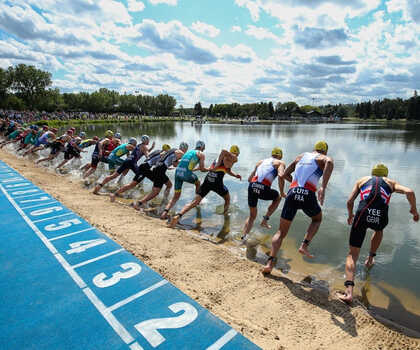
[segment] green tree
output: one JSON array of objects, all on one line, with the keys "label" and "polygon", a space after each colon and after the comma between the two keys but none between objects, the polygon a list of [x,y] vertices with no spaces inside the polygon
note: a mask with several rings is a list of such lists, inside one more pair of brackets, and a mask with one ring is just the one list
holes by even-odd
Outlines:
[{"label": "green tree", "polygon": [[36,100],[42,97],[45,93],[46,88],[51,85],[51,73],[40,70],[34,67],[23,64],[20,64],[15,67],[9,67],[8,70],[11,80],[11,89],[17,92],[18,97],[20,97],[26,102],[27,106],[33,109],[36,103]]},{"label": "green tree", "polygon": [[2,107],[6,107],[6,99],[9,87],[10,87],[11,83],[10,75],[9,75],[8,71],[1,68],[0,69],[0,106]]},{"label": "green tree", "polygon": [[201,103],[202,102],[197,102],[194,107],[194,111],[195,115],[202,115],[203,111],[203,109]]}]

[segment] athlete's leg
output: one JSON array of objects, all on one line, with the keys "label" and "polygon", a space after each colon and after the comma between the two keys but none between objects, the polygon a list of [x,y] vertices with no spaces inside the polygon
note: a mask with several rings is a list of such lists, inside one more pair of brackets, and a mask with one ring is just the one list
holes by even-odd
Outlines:
[{"label": "athlete's leg", "polygon": [[338,294],[338,298],[348,303],[352,301],[353,297],[354,279],[356,265],[358,257],[360,252],[360,248],[352,246],[350,246],[350,249],[346,259],[346,264],[345,268],[346,276],[346,283],[345,281],[346,290],[345,294]]},{"label": "athlete's leg", "polygon": [[313,238],[317,232],[322,221],[322,212],[319,213],[311,218],[312,219],[311,223],[308,228],[307,232],[301,245],[299,249],[299,253],[303,255],[305,255],[310,258],[314,258],[314,256],[309,253],[308,249],[307,249],[310,242]]},{"label": "athlete's leg", "polygon": [[279,229],[273,237],[272,240],[272,247],[270,253],[270,257],[266,265],[262,271],[263,274],[266,274],[271,273],[272,269],[274,268],[275,262],[274,260],[281,246],[283,239],[286,237],[292,222],[283,218],[280,219],[280,224]]},{"label": "athlete's leg", "polygon": [[376,254],[376,252],[379,247],[382,240],[383,235],[383,231],[375,231],[371,239],[371,243],[370,252],[368,257],[365,262],[365,267],[370,268],[374,263],[374,257]]},{"label": "athlete's leg", "polygon": [[268,207],[266,215],[263,218],[262,223],[261,221],[261,226],[271,229],[271,225],[268,224],[268,220],[270,217],[272,215],[279,205],[281,200],[281,196],[277,196],[279,197],[272,201],[271,205]]},{"label": "athlete's leg", "polygon": [[250,211],[249,217],[247,219],[243,228],[242,233],[241,239],[244,239],[248,234],[253,226],[255,220],[257,215],[257,207],[249,207]]},{"label": "athlete's leg", "polygon": [[120,175],[117,171],[114,171],[112,174],[107,176],[102,182],[102,183],[96,185],[93,191],[93,194],[98,194],[99,190],[106,184],[114,179]]},{"label": "athlete's leg", "polygon": [[181,191],[175,191],[174,195],[173,196],[168,204],[165,208],[161,215],[161,219],[163,220],[167,218],[169,210],[176,204],[179,199],[181,195]]},{"label": "athlete's leg", "polygon": [[195,199],[191,202],[183,207],[181,211],[174,216],[168,226],[172,228],[174,228],[177,223],[181,217],[182,216],[189,211],[200,204],[203,198],[199,195],[196,195]]},{"label": "athlete's leg", "polygon": [[230,204],[230,196],[229,192],[227,193],[223,196],[224,200],[224,209],[223,214],[227,214]]}]

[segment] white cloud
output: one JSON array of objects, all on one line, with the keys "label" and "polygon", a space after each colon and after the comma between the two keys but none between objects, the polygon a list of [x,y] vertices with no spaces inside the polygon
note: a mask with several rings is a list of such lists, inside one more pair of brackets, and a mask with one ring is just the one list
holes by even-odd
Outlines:
[{"label": "white cloud", "polygon": [[165,4],[172,6],[176,6],[177,4],[177,0],[149,0],[149,1],[152,5]]},{"label": "white cloud", "polygon": [[209,24],[198,21],[196,21],[191,26],[193,30],[197,32],[207,36],[213,38],[219,35],[220,34],[220,30],[214,26]]},{"label": "white cloud", "polygon": [[232,26],[231,31],[232,32],[241,32],[242,30],[243,29],[239,26]]},{"label": "white cloud", "polygon": [[249,11],[251,15],[252,20],[256,22],[257,21],[259,20],[260,4],[254,1],[250,0],[235,0],[235,2],[238,6],[242,7],[246,7]]},{"label": "white cloud", "polygon": [[136,0],[128,0],[128,10],[131,12],[140,12],[144,10],[145,6],[143,2]]},{"label": "white cloud", "polygon": [[247,29],[245,32],[246,34],[255,38],[259,40],[268,39],[274,40],[275,41],[279,41],[279,38],[273,33],[267,29],[263,27],[257,27],[253,25],[248,25]]},{"label": "white cloud", "polygon": [[412,21],[420,25],[420,0],[390,0],[386,3],[387,11],[391,13],[394,12],[402,11],[403,19],[407,21]]}]

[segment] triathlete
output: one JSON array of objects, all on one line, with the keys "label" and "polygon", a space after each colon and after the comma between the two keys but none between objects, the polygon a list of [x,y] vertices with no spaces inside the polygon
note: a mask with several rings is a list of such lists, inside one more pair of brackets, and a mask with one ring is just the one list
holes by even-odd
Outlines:
[{"label": "triathlete", "polygon": [[153,181],[152,176],[152,168],[160,161],[163,154],[171,149],[170,145],[165,144],[162,146],[162,150],[157,150],[149,154],[145,161],[137,167],[135,171],[135,175],[131,183],[126,185],[122,187],[113,194],[110,194],[110,198],[111,202],[114,202],[116,196],[120,196],[123,193],[133,188],[143,181],[143,179],[147,177],[149,180]]},{"label": "triathlete", "polygon": [[[81,136],[82,140],[79,146],[82,150],[89,147],[93,145],[96,145],[99,140],[98,136],[95,136],[91,139],[85,139],[82,137]],[[87,151],[83,151],[81,152],[85,152]]]},{"label": "triathlete", "polygon": [[60,152],[64,152],[66,144],[72,140],[74,131],[70,128],[65,134],[55,139],[55,141],[50,144],[51,151],[49,156],[45,158],[39,159],[36,163],[36,164],[56,158],[59,154]]},{"label": "triathlete", "polygon": [[[318,191],[318,200],[322,206],[324,202],[325,191],[333,169],[334,165],[332,158],[327,156],[328,148],[327,142],[320,141],[315,144],[314,152],[307,152],[298,156],[286,169],[283,178],[288,181],[292,182],[289,189],[282,211],[281,216],[279,229],[273,237],[271,251],[266,265],[263,270],[263,274],[267,274],[271,272],[275,264],[275,259],[283,240],[286,236],[297,211],[301,208],[305,214],[311,218],[311,222],[309,226],[306,234],[300,246],[299,251],[302,255],[313,258],[307,249],[310,242],[318,230],[322,220],[322,211],[316,197],[317,187],[320,178],[322,177],[322,184]],[[293,182],[291,175],[295,171]]]},{"label": "triathlete", "polygon": [[[268,223],[270,217],[277,208],[280,203],[282,197],[285,199],[286,195],[284,192],[284,180],[282,177],[285,170],[285,163],[281,160],[283,156],[282,150],[278,147],[274,147],[271,153],[271,157],[260,161],[256,164],[255,168],[248,178],[249,185],[248,188],[248,205],[250,210],[250,214],[245,223],[242,233],[242,238],[243,240],[252,228],[257,215],[257,204],[259,199],[272,201],[271,205],[268,208],[266,213],[260,225],[266,228],[272,228]],[[271,188],[272,183],[278,175],[279,192]]]},{"label": "triathlete", "polygon": [[[93,192],[94,194],[98,194],[99,190],[106,184],[121,175],[124,176],[127,174],[130,169],[135,173],[137,169],[137,164],[139,160],[142,156],[148,157],[149,152],[154,148],[155,143],[153,143],[149,150],[146,146],[150,143],[148,135],[143,135],[141,138],[142,143],[138,144],[135,138],[130,138],[128,143],[136,146],[123,162],[118,168],[118,169],[104,179],[101,183],[97,184]],[[118,147],[113,151],[113,152],[118,150]]]},{"label": "triathlete", "polygon": [[82,178],[86,178],[95,172],[98,165],[100,161],[105,163],[107,160],[107,156],[111,153],[113,149],[117,147],[117,139],[114,138],[114,133],[110,130],[105,131],[105,138],[96,143],[96,145],[92,155],[91,163],[83,167],[84,173]]},{"label": "triathlete", "polygon": [[[354,279],[356,263],[368,228],[372,229],[374,233],[371,239],[370,252],[365,262],[365,267],[370,268],[374,263],[374,258],[379,247],[383,236],[383,231],[388,223],[388,206],[393,192],[405,194],[410,206],[410,212],[415,222],[419,221],[419,216],[416,205],[416,198],[413,190],[400,184],[395,180],[388,179],[388,168],[383,164],[376,164],[371,171],[371,176],[365,176],[358,180],[354,186],[347,202],[348,216],[348,224],[352,225],[351,229],[349,242],[350,248],[349,253],[346,259],[346,280],[344,284],[346,288],[345,293],[336,295],[342,300],[348,303],[352,302],[353,297]],[[353,214],[354,201],[360,195],[360,200],[356,215]]]},{"label": "triathlete", "polygon": [[51,130],[46,131],[40,136],[36,142],[33,147],[26,151],[23,155],[24,156],[30,153],[34,153],[45,148],[48,144],[53,142],[54,141],[56,137],[57,130],[56,128],[52,128]]},{"label": "triathlete", "polygon": [[83,149],[79,146],[82,140],[79,136],[75,138],[71,139],[67,144],[65,148],[64,155],[64,159],[55,169],[59,169],[63,166],[69,161],[75,157],[80,159],[80,153]]},{"label": "triathlete", "polygon": [[198,191],[194,200],[188,204],[184,206],[182,210],[173,217],[168,227],[174,227],[182,216],[189,211],[200,204],[204,197],[211,191],[215,192],[224,199],[224,213],[227,213],[230,203],[230,196],[227,187],[224,185],[223,180],[225,174],[241,179],[241,175],[233,173],[231,169],[233,165],[237,162],[240,151],[238,146],[234,145],[230,147],[230,151],[222,150],[216,162],[215,160],[210,168],[210,169]]},{"label": "triathlete", "polygon": [[[195,150],[188,151],[184,154],[176,168],[175,175],[174,194],[172,198],[166,207],[161,215],[161,219],[166,219],[169,211],[176,203],[179,199],[181,195],[182,188],[183,182],[187,182],[195,185],[196,190],[195,192],[197,193],[200,186],[200,182],[197,176],[192,172],[198,170],[204,172],[208,172],[209,168],[205,168],[204,164],[205,156],[203,152],[205,148],[205,143],[202,141],[197,141],[196,145]],[[198,165],[197,169],[196,167],[197,163]]]},{"label": "triathlete", "polygon": [[19,138],[23,133],[25,128],[19,127],[18,128],[8,135],[4,141],[2,142],[0,142],[0,148],[2,148],[6,145],[12,143],[18,142],[21,139]]},{"label": "triathlete", "polygon": [[38,135],[39,127],[36,125],[31,125],[30,128],[30,132],[26,134],[26,135],[22,140],[21,145],[17,151],[24,149],[30,145],[34,145],[36,142],[38,138],[37,135]]},{"label": "triathlete", "polygon": [[182,141],[178,149],[171,149],[166,152],[162,154],[160,159],[152,169],[151,178],[153,182],[153,186],[152,191],[143,198],[136,203],[133,204],[133,207],[138,210],[149,201],[156,197],[160,192],[163,186],[166,185],[165,196],[167,196],[172,186],[171,182],[166,174],[167,170],[178,165],[179,161],[188,149],[188,144]]}]

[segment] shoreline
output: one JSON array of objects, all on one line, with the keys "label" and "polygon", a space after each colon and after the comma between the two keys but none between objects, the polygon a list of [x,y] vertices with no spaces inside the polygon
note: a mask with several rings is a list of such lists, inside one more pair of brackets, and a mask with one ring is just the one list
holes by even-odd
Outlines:
[{"label": "shoreline", "polygon": [[[305,348],[334,349],[342,347],[348,349],[378,348],[387,349],[420,349],[420,335],[384,320],[377,316],[373,317],[358,303],[348,307],[334,298],[306,283],[293,280],[276,269],[271,277],[263,277],[260,272],[261,265],[234,254],[228,246],[218,245],[203,239],[193,232],[166,228],[164,222],[138,213],[127,207],[117,203],[110,203],[108,196],[94,196],[83,187],[80,179],[59,175],[47,168],[35,166],[32,161],[18,157],[1,149],[0,158],[35,184],[56,198],[143,261],[191,297],[264,349],[300,349]],[[411,338],[400,332],[408,334],[417,338]]]}]

